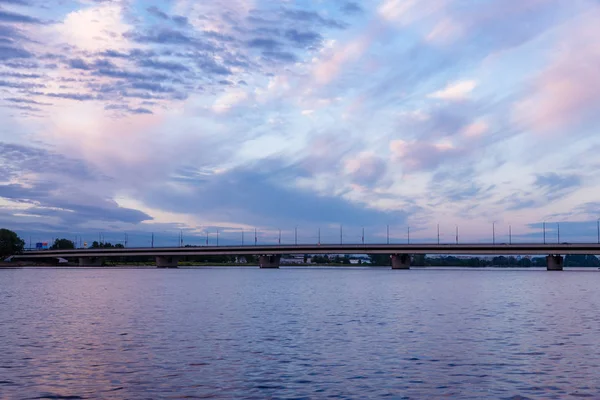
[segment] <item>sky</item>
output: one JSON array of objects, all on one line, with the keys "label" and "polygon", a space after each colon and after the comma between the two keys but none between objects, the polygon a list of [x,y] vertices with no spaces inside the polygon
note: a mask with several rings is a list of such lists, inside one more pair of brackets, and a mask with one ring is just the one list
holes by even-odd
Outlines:
[{"label": "sky", "polygon": [[436,241],[438,223],[441,242],[455,242],[457,226],[461,242],[517,241],[541,242],[545,221],[547,241],[596,241],[600,204],[600,23],[599,0],[288,0],[272,1],[260,0],[0,0],[0,227],[15,230],[29,242],[64,236],[79,242],[97,240],[124,241],[126,232],[130,245],[149,245],[154,232],[156,245],[175,245],[182,233],[185,244],[216,243],[218,230],[221,243],[253,242],[255,229],[260,243],[284,243],[298,242],[315,243],[320,229],[322,243],[348,242],[368,242],[386,242],[388,227],[391,243]]}]

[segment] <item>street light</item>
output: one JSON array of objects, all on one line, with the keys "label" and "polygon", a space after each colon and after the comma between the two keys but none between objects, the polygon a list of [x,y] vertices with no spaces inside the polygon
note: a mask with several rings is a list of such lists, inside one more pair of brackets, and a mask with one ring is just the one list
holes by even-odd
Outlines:
[{"label": "street light", "polygon": [[407,229],[407,244],[410,244],[410,226],[408,226]]},{"label": "street light", "polygon": [[600,243],[600,217],[597,221],[597,236],[598,234],[597,239],[598,237],[597,242],[599,245]]},{"label": "street light", "polygon": [[460,243],[459,242],[459,232],[458,225],[456,225],[456,244]]},{"label": "street light", "polygon": [[[389,243],[389,225],[387,225],[387,243],[389,246],[390,241]],[[600,244],[600,240],[599,238],[599,242]]]},{"label": "street light", "polygon": [[512,244],[512,228],[510,224],[509,227],[509,244]]},{"label": "street light", "polygon": [[440,226],[438,222],[437,227],[437,244],[440,245]]},{"label": "street light", "polygon": [[279,231],[278,244],[281,245],[281,229],[279,229]]},{"label": "street light", "polygon": [[495,245],[495,220],[493,223],[493,245]]},{"label": "street light", "polygon": [[560,225],[558,221],[557,224],[557,243],[560,244]]},{"label": "street light", "polygon": [[546,233],[545,226],[546,228],[546,223],[544,220],[543,225],[543,243],[546,244]]},{"label": "street light", "polygon": [[362,243],[364,246],[365,242],[365,238],[364,227],[362,227]]}]

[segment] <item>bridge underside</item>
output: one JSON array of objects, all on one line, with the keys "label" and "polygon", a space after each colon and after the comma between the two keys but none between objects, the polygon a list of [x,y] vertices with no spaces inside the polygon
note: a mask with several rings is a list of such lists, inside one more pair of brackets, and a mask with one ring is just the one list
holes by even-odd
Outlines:
[{"label": "bridge underside", "polygon": [[104,262],[104,257],[80,257],[78,260],[80,268],[81,267],[87,267],[85,266],[91,267],[95,267],[102,266]]},{"label": "bridge underside", "polygon": [[281,255],[260,255],[259,260],[260,268],[267,269],[275,269],[279,268],[280,264]]},{"label": "bridge underside", "polygon": [[399,270],[406,270],[410,269],[411,260],[411,256],[408,254],[393,254],[391,257],[392,265],[392,269]]},{"label": "bridge underside", "polygon": [[563,270],[564,262],[564,258],[560,255],[549,255],[546,257],[547,265],[547,270],[550,271],[561,271]]},{"label": "bridge underside", "polygon": [[177,256],[157,256],[156,259],[156,264],[157,268],[178,268],[179,257]]}]

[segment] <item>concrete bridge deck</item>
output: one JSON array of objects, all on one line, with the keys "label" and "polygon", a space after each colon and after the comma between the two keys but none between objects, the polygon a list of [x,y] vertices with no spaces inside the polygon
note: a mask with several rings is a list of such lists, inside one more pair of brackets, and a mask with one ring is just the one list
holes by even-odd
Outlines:
[{"label": "concrete bridge deck", "polygon": [[509,255],[588,254],[600,255],[600,244],[593,243],[553,244],[520,244],[371,244],[344,244],[340,245],[330,244],[320,245],[312,244],[290,245],[207,246],[187,247],[165,247],[143,248],[53,250],[27,251],[14,258],[77,257],[89,257],[160,256],[211,255],[246,255],[269,254],[277,255],[288,254],[392,254],[396,253],[409,254]]},{"label": "concrete bridge deck", "polygon": [[518,243],[520,244],[323,244],[223,246],[171,247],[100,249],[49,250],[27,251],[12,258],[27,260],[50,258],[78,258],[81,265],[97,265],[99,260],[112,257],[143,256],[156,256],[158,266],[176,267],[179,257],[199,255],[259,255],[261,267],[270,268],[278,268],[281,255],[288,254],[391,254],[393,269],[408,269],[410,265],[410,255],[425,254],[458,255],[547,255],[548,270],[562,270],[563,255],[586,254],[600,255],[600,244],[592,243],[574,243],[552,244]]}]

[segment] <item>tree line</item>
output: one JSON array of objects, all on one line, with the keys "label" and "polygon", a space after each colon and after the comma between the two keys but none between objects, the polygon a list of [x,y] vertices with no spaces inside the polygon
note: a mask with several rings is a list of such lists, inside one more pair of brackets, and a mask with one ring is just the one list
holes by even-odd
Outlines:
[{"label": "tree line", "polygon": [[[443,266],[466,267],[520,267],[524,268],[535,267],[546,267],[546,257],[520,258],[512,256],[497,256],[490,259],[477,257],[461,258],[453,256],[435,256],[431,257],[423,255],[414,255],[411,261],[411,265],[416,266]],[[564,267],[600,267],[600,259],[594,255],[567,255],[564,260]],[[378,254],[369,256],[373,265],[387,266],[391,265],[391,255]]]}]

